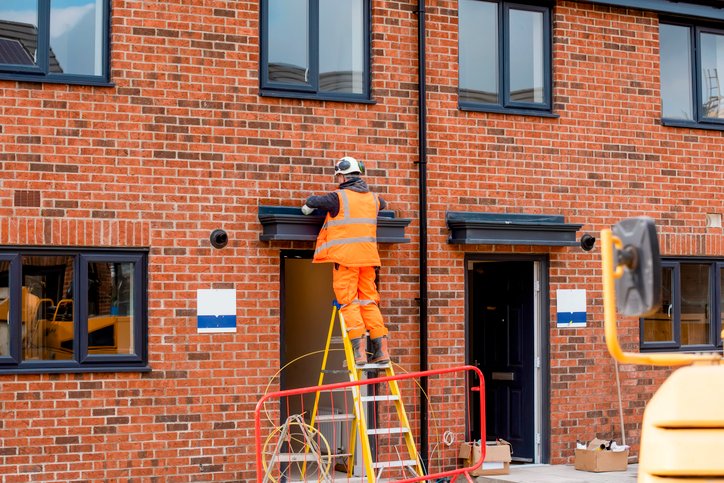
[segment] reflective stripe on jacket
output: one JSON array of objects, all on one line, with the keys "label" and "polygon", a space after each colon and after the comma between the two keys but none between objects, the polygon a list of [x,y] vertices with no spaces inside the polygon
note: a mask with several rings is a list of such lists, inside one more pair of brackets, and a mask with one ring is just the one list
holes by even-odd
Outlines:
[{"label": "reflective stripe on jacket", "polygon": [[376,266],[381,265],[376,242],[377,216],[379,209],[379,202],[376,195],[370,192],[362,193],[349,190],[338,190],[340,205],[339,213],[334,218],[328,214],[318,236],[313,263],[333,262],[347,267]]}]

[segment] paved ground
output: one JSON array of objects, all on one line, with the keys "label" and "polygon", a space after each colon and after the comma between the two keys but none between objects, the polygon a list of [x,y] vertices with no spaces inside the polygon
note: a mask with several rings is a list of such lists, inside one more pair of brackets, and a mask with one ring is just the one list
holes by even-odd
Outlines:
[{"label": "paved ground", "polygon": [[508,483],[512,482],[531,483],[637,483],[638,464],[629,464],[627,472],[613,472],[595,473],[575,470],[572,465],[513,465],[510,469],[510,474],[494,476],[481,476],[476,479],[476,483]]}]

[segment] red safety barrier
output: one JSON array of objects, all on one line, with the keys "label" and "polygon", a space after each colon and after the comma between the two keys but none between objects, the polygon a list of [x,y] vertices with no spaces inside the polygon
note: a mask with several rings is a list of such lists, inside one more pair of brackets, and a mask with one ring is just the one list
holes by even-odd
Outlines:
[{"label": "red safety barrier", "polygon": [[[472,483],[470,473],[480,467],[485,456],[485,444],[481,445],[482,457],[470,467],[458,468],[458,448],[472,428],[473,395],[478,395],[480,436],[485,434],[484,382],[482,372],[474,366],[460,366],[450,368],[417,372],[273,392],[263,396],[257,404],[255,412],[255,433],[257,476],[257,483],[282,482],[372,481],[371,476],[364,481],[364,464],[357,468],[363,473],[359,476],[351,476],[351,470],[346,466],[354,464],[355,455],[347,452],[355,433],[351,420],[344,418],[353,412],[350,388],[359,387],[363,394],[376,394],[379,388],[387,388],[390,381],[397,381],[413,434],[417,435],[418,451],[421,419],[419,412],[420,394],[425,394],[428,401],[427,416],[428,438],[430,449],[424,475],[407,476],[399,474],[395,478],[374,476],[374,481],[409,483],[424,481],[455,481],[461,476]],[[390,461],[389,465],[406,460],[400,453],[400,440],[394,441],[399,435],[381,430],[371,442],[376,454],[376,462]],[[368,402],[372,409],[366,412],[369,429],[376,428],[379,422],[395,418],[391,411]],[[319,393],[314,425],[311,420],[314,409],[313,399]],[[454,427],[455,431],[443,431],[444,426]],[[424,380],[426,385],[426,393],[419,382]],[[352,443],[357,454],[360,446]],[[403,467],[397,470],[404,473],[407,469]]]}]

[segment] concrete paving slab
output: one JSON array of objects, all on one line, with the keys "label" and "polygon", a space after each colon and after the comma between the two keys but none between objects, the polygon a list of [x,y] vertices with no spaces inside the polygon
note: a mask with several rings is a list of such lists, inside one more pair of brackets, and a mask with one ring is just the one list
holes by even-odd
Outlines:
[{"label": "concrete paving slab", "polygon": [[477,477],[476,483],[637,483],[638,464],[629,464],[626,472],[613,472],[595,473],[576,470],[573,465],[511,465],[509,475],[484,476]]}]

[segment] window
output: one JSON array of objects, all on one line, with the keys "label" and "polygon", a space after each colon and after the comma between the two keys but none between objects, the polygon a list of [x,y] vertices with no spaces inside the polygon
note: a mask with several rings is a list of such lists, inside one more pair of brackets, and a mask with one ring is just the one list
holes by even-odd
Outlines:
[{"label": "window", "polygon": [[0,78],[5,79],[84,84],[108,84],[108,32],[109,0],[3,0],[0,4]]},{"label": "window", "polygon": [[696,125],[724,129],[724,102],[722,102],[722,80],[720,76],[724,76],[724,29],[717,29],[696,25],[661,22],[660,27],[660,74],[662,113],[663,123],[671,125]]},{"label": "window", "polygon": [[295,97],[308,97],[333,100],[360,101],[369,100],[369,0],[262,0],[261,57],[261,82],[262,94]]},{"label": "window", "polygon": [[528,110],[549,111],[551,104],[551,61],[550,16],[549,7],[477,0],[460,0],[458,16],[459,24],[459,101],[461,108],[489,110]]},{"label": "window", "polygon": [[67,372],[143,370],[147,367],[146,331],[146,253],[139,251],[102,251],[38,250],[28,249],[11,252],[0,252],[0,372]]},{"label": "window", "polygon": [[711,350],[721,346],[720,333],[724,316],[724,301],[722,289],[724,288],[724,262],[719,261],[677,260],[667,260],[662,262],[662,305],[654,315],[641,319],[641,348],[651,350],[667,350],[676,349],[692,351]]}]

